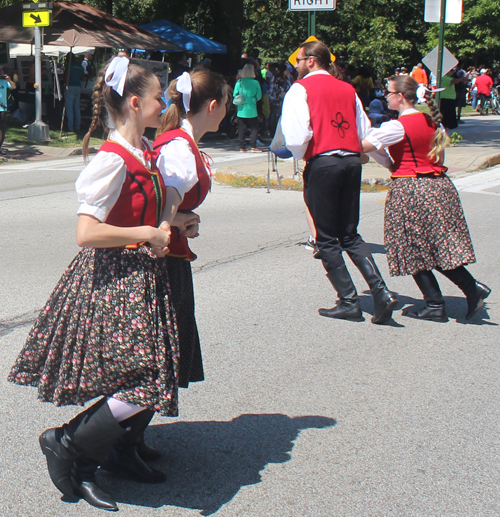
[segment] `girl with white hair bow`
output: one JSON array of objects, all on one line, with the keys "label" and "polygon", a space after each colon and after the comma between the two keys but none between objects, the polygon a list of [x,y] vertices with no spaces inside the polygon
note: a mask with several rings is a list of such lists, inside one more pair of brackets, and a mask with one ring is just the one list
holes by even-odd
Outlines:
[{"label": "girl with white hair bow", "polygon": [[76,238],[81,250],[63,275],[35,323],[9,375],[10,382],[38,387],[39,399],[57,405],[81,405],[99,396],[98,401],[64,425],[44,431],[39,439],[52,482],[68,499],[83,498],[91,505],[108,510],[118,510],[116,502],[97,485],[94,474],[99,465],[111,472],[143,482],[156,483],[167,479],[163,472],[149,467],[143,460],[158,456],[159,452],[145,446],[142,434],[156,411],[166,416],[177,416],[179,357],[177,329],[171,303],[167,270],[159,264],[158,255],[164,254],[169,244],[170,230],[168,223],[162,221],[162,213],[175,188],[166,188],[157,170],[150,143],[142,136],[146,127],[159,128],[164,105],[160,84],[156,76],[124,57],[115,57],[101,74],[95,86],[92,123],[83,145],[86,158],[90,135],[100,122],[102,99],[114,125],[114,130],[93,160],[83,170],[75,183],[79,202]]},{"label": "girl with white hair bow", "polygon": [[228,94],[228,86],[222,76],[207,70],[196,70],[190,74],[185,72],[178,78],[171,82],[167,91],[168,107],[164,115],[154,143],[154,148],[157,155],[157,166],[167,187],[173,187],[175,191],[173,203],[167,205],[162,218],[172,224],[169,250],[163,262],[171,282],[172,292],[171,301],[176,313],[179,332],[180,362],[179,369],[179,387],[188,387],[189,383],[204,380],[200,342],[195,317],[195,306],[191,262],[197,258],[188,245],[188,239],[198,236],[200,219],[193,211],[202,203],[210,190],[211,182],[211,173],[207,157],[198,149],[198,143],[206,132],[216,132],[226,113],[226,105]]}]

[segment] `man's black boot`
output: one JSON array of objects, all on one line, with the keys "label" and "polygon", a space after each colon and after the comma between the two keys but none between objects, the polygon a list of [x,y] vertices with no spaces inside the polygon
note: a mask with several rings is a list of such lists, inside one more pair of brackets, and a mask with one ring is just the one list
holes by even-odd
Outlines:
[{"label": "man's black boot", "polygon": [[446,270],[438,269],[438,271],[460,288],[466,296],[468,306],[468,310],[466,316],[467,320],[471,319],[479,310],[484,304],[484,300],[491,294],[491,289],[485,285],[475,280],[468,270],[464,266],[460,266],[452,270]]},{"label": "man's black boot", "polygon": [[437,322],[447,322],[448,318],[446,314],[444,300],[438,283],[432,272],[433,271],[422,271],[412,275],[422,293],[426,304],[424,308],[418,311],[405,311],[403,315],[414,318],[419,319]]},{"label": "man's black boot", "polygon": [[322,308],[319,309],[319,314],[330,318],[343,319],[353,321],[363,321],[362,311],[359,302],[356,290],[346,266],[341,266],[330,272],[326,275],[337,292],[339,299],[335,307],[330,309]]},{"label": "man's black boot", "polygon": [[381,324],[385,323],[391,319],[392,314],[399,302],[395,294],[388,289],[372,257],[365,257],[359,258],[355,257],[351,257],[354,263],[361,273],[371,290],[374,303],[374,315],[371,321],[376,324]]}]

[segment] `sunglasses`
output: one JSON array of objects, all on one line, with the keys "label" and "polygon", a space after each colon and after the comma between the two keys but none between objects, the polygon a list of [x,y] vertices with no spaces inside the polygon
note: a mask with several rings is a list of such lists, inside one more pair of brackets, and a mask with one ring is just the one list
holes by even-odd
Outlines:
[{"label": "sunglasses", "polygon": [[397,91],[388,91],[385,95],[386,99],[387,98],[392,94],[399,94],[403,92]]},{"label": "sunglasses", "polygon": [[315,56],[304,56],[306,57],[298,58],[297,56],[296,61],[298,63],[303,60],[308,59],[312,57],[313,58],[315,58]]}]

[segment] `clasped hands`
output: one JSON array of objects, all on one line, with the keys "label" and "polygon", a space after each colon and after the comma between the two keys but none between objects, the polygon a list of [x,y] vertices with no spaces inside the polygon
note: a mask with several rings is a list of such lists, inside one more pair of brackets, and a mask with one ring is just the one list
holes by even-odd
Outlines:
[{"label": "clasped hands", "polygon": [[[173,220],[171,225],[165,221],[160,224],[159,229],[164,231],[170,235],[170,227],[173,226],[180,230],[180,235],[189,238],[196,238],[199,234],[199,225],[201,221],[199,215],[190,211],[188,212],[177,212]],[[157,257],[164,257],[169,252],[168,246],[162,247],[153,245],[152,247],[153,251]]]}]

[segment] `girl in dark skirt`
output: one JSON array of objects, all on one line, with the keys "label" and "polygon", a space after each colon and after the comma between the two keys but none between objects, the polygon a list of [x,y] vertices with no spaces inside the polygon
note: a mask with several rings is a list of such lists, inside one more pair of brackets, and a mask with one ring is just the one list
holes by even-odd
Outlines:
[{"label": "girl in dark skirt", "polygon": [[68,498],[82,497],[91,505],[108,510],[118,510],[116,502],[97,485],[94,474],[99,465],[111,471],[145,482],[165,481],[164,473],[148,466],[140,455],[146,458],[157,455],[143,443],[143,433],[155,411],[167,416],[176,416],[179,372],[179,345],[167,271],[160,263],[167,250],[170,232],[168,223],[161,223],[161,216],[173,189],[165,187],[155,165],[150,144],[142,135],[146,127],[159,127],[163,106],[160,82],[151,72],[129,62],[126,57],[113,59],[95,84],[92,126],[84,140],[84,156],[87,157],[90,135],[99,122],[102,97],[115,128],[95,158],[81,173],[76,183],[80,206],[78,210],[77,242],[83,248],[65,272],[38,318],[9,376],[9,380],[18,384],[38,387],[39,399],[57,405],[82,404],[101,395],[100,400],[63,426],[46,430],[39,439],[53,484]]},{"label": "girl in dark skirt", "polygon": [[[425,307],[418,311],[408,311],[403,314],[415,318],[441,322],[448,321],[443,296],[432,270],[437,270],[453,282],[464,292],[468,303],[467,320],[475,315],[491,292],[487,286],[475,280],[464,266],[476,260],[471,240],[458,193],[450,179],[445,174],[447,169],[443,166],[444,148],[450,141],[440,123],[440,115],[429,92],[409,76],[394,76],[389,79],[387,95],[389,109],[400,111],[399,120],[385,123],[378,129],[372,129],[363,143],[364,150],[390,169],[392,181],[387,196],[385,214],[385,244],[391,276],[412,275],[424,297]],[[432,117],[413,108],[418,98],[426,101],[431,110]]]},{"label": "girl in dark skirt", "polygon": [[196,259],[196,255],[189,249],[187,238],[193,238],[198,235],[199,217],[193,212],[204,200],[210,189],[211,179],[209,165],[198,148],[198,142],[207,131],[218,131],[220,122],[225,117],[228,88],[223,76],[207,70],[198,70],[190,74],[186,72],[171,83],[166,94],[168,98],[168,108],[165,113],[154,144],[155,153],[158,153],[157,165],[166,186],[175,188],[174,199],[168,205],[163,217],[168,222],[173,224],[168,253],[164,260],[164,264],[172,283],[172,303],[176,313],[179,331],[180,358],[179,383],[180,387],[187,387],[190,382],[200,381],[204,378],[199,337],[195,317],[195,308],[191,267],[190,262]]}]

